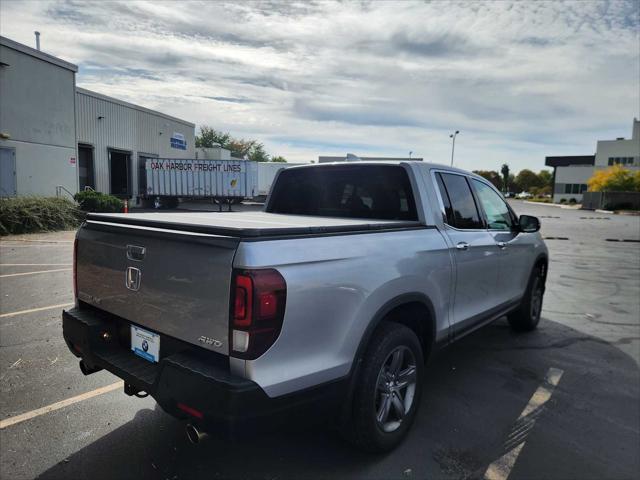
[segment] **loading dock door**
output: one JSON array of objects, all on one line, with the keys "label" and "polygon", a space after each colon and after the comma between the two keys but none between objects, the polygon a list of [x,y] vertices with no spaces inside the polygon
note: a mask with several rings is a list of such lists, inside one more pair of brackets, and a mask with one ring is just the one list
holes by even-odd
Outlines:
[{"label": "loading dock door", "polygon": [[4,148],[0,148],[0,197],[16,196],[16,174],[15,149],[3,147]]},{"label": "loading dock door", "polygon": [[79,176],[79,183],[80,191],[84,191],[87,186],[95,190],[94,166],[93,149],[90,145],[82,145],[78,144]]},{"label": "loading dock door", "polygon": [[110,193],[114,195],[127,197],[131,195],[130,154],[129,152],[110,150],[109,155],[110,181]]}]

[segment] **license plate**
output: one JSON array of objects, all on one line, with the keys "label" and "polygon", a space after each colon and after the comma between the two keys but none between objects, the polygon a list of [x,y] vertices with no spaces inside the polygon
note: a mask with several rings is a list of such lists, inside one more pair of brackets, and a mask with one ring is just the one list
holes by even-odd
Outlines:
[{"label": "license plate", "polygon": [[151,362],[159,362],[160,340],[160,335],[146,330],[133,325],[131,325],[131,350],[137,355]]}]

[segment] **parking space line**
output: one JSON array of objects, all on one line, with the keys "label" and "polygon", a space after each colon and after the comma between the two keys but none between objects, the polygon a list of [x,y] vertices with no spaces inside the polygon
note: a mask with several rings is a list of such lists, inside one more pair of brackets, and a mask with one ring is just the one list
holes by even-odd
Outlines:
[{"label": "parking space line", "polygon": [[[489,466],[484,475],[484,480],[506,480],[508,477],[520,453],[526,442],[526,437],[533,427],[537,417],[546,403],[551,397],[563,374],[563,370],[551,367],[548,371],[543,384],[539,386],[520,415],[515,423],[509,436],[511,440],[507,440],[506,445],[507,452]],[[515,442],[517,445],[510,448]]]},{"label": "parking space line", "polygon": [[10,240],[5,240],[1,242],[0,243],[14,242],[35,243],[60,244],[67,244],[72,243],[75,241],[73,240],[48,240],[26,239],[8,239]]},{"label": "parking space line", "polygon": [[43,247],[68,248],[68,244],[10,244],[6,242],[0,242],[0,247],[13,248],[41,248]]},{"label": "parking space line", "polygon": [[21,276],[37,274],[50,273],[66,271],[70,271],[73,269],[71,268],[66,268],[62,269],[54,269],[38,271],[19,273],[8,274],[0,275],[0,278],[4,278],[11,277]]},{"label": "parking space line", "polygon": [[19,266],[72,266],[72,264],[70,263],[2,263],[4,264],[0,264],[0,267],[7,266],[12,266],[10,267]]},{"label": "parking space line", "polygon": [[49,306],[30,309],[19,311],[0,314],[0,318],[10,317],[25,314],[42,311],[54,309],[58,308],[62,308],[74,305],[73,303],[64,303],[66,304],[61,304]]},{"label": "parking space line", "polygon": [[124,383],[122,380],[113,384],[90,391],[52,404],[32,411],[3,420],[0,420],[0,430],[16,424],[63,408],[76,403],[104,394],[123,387]]}]

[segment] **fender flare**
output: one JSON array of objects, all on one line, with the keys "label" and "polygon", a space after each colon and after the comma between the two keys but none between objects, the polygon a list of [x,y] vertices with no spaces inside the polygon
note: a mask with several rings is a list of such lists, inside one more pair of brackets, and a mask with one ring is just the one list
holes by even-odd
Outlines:
[{"label": "fender flare", "polygon": [[403,305],[411,303],[421,303],[428,309],[430,318],[431,340],[432,346],[435,342],[437,321],[436,323],[435,310],[431,301],[425,294],[418,292],[412,292],[399,295],[391,299],[381,306],[374,315],[368,324],[361,339],[355,354],[348,376],[348,385],[347,394],[343,416],[345,420],[349,418],[348,413],[350,407],[356,380],[361,366],[364,354],[374,332],[377,327],[392,310]]}]

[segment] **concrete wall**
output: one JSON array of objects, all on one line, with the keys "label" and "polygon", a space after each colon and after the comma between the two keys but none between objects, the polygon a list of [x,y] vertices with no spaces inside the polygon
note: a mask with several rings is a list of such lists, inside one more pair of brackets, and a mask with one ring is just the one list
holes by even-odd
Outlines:
[{"label": "concrete wall", "polygon": [[77,162],[74,102],[75,98],[75,66],[5,38],[0,39],[0,132],[4,138],[0,138],[0,147],[16,148],[16,189],[18,195],[55,195],[56,185],[61,185],[74,194],[77,190]]},{"label": "concrete wall", "polygon": [[[182,159],[195,157],[195,124],[151,110],[87,90],[78,88],[76,99],[77,139],[78,143],[93,146],[95,189],[110,194],[109,150],[114,149],[131,153],[131,169],[132,197],[141,194],[138,190],[139,160],[145,156]],[[183,136],[186,142],[186,150],[173,148],[171,139],[176,133]]]}]

